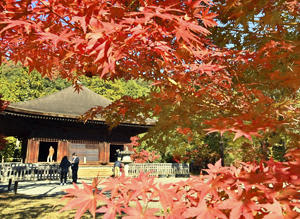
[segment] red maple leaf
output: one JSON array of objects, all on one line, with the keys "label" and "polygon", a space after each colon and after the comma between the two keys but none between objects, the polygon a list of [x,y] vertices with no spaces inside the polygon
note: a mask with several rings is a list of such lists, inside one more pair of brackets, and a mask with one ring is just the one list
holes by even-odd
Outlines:
[{"label": "red maple leaf", "polygon": [[127,184],[127,188],[132,191],[132,198],[135,197],[142,197],[142,199],[144,202],[145,203],[153,198],[156,195],[152,192],[154,188],[155,189],[154,177],[150,177],[149,174],[151,173],[147,173],[141,172],[139,176],[136,178],[134,178],[132,179],[130,184]]},{"label": "red maple leaf", "polygon": [[181,202],[177,202],[173,203],[173,205],[165,212],[164,213],[164,218],[167,219],[181,219],[183,218],[183,214],[187,208],[186,203],[179,201]]},{"label": "red maple leaf", "polygon": [[260,206],[269,211],[269,212],[270,213],[265,216],[264,215],[264,219],[282,219],[284,218],[282,210],[282,208],[279,202],[277,202],[274,198],[272,205],[271,203],[265,204],[261,204]]},{"label": "red maple leaf", "polygon": [[177,132],[183,134],[183,135],[187,135],[187,134],[191,133],[191,129],[189,128],[184,128],[180,127],[176,129]]},{"label": "red maple leaf", "polygon": [[101,186],[103,186],[101,193],[108,192],[108,191],[110,192],[112,197],[116,197],[118,196],[120,192],[128,190],[126,186],[125,187],[127,180],[128,182],[127,176],[126,178],[123,174],[121,177],[115,178],[111,177],[109,178],[105,181],[101,183]]},{"label": "red maple leaf", "polygon": [[106,200],[105,205],[96,210],[97,213],[104,213],[103,218],[104,219],[109,219],[116,218],[116,215],[119,214],[119,215],[123,212],[124,208],[122,199],[118,198],[120,199]]},{"label": "red maple leaf", "polygon": [[61,199],[70,199],[64,208],[62,208],[59,212],[71,209],[77,209],[75,217],[75,219],[79,219],[87,210],[93,215],[93,218],[95,218],[96,207],[97,205],[97,201],[101,200],[105,200],[105,197],[99,193],[98,189],[92,186],[87,185],[86,183],[82,182],[83,186],[82,190],[81,188],[79,188],[74,182],[74,188],[67,189],[65,190],[67,194]]},{"label": "red maple leaf", "polygon": [[124,212],[128,215],[121,217],[124,219],[157,219],[157,217],[153,215],[160,210],[157,208],[143,208],[138,200],[137,202],[136,200],[136,206],[134,207],[128,207],[124,209]]},{"label": "red maple leaf", "polygon": [[253,199],[259,194],[257,194],[253,191],[249,191],[238,188],[239,192],[237,193],[234,192],[230,193],[229,199],[222,201],[218,206],[219,209],[230,209],[230,219],[234,219],[239,218],[243,216],[245,218],[253,218],[257,211],[261,209],[261,208]]},{"label": "red maple leaf", "polygon": [[208,164],[208,168],[210,169],[202,169],[209,174],[216,176],[217,176],[218,173],[224,173],[228,171],[229,170],[228,167],[223,167],[222,164],[222,160],[220,159],[214,164],[216,165],[210,164]]},{"label": "red maple leaf", "polygon": [[172,185],[173,184],[161,184],[161,182],[156,190],[157,194],[158,192],[159,200],[165,212],[168,208],[172,208],[175,201],[180,199],[177,196],[177,195],[176,191]]},{"label": "red maple leaf", "polygon": [[207,206],[206,201],[204,198],[198,205],[197,207],[191,207],[186,210],[183,215],[186,218],[191,218],[196,217],[197,219],[201,219],[205,218],[209,219],[222,218],[226,219],[227,218],[225,214],[215,207],[214,206],[210,207]]},{"label": "red maple leaf", "polygon": [[203,22],[203,24],[207,27],[212,27],[217,25],[217,22],[213,20],[217,15],[217,14],[210,12],[209,8],[205,8],[207,9],[202,10],[200,15],[196,15],[196,17],[200,18]]},{"label": "red maple leaf", "polygon": [[0,23],[2,24],[6,24],[8,25],[4,27],[0,32],[0,34],[3,32],[8,30],[17,26],[24,26],[26,30],[27,29],[28,31],[28,29],[31,25],[31,23],[27,21],[13,20],[4,20],[6,21],[1,21]]}]

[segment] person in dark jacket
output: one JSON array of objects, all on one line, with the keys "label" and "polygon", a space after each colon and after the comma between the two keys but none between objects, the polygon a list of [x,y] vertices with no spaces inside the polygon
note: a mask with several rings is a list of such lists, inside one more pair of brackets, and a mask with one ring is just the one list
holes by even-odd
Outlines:
[{"label": "person in dark jacket", "polygon": [[67,156],[65,156],[62,158],[59,168],[60,166],[61,172],[60,177],[61,185],[65,185],[67,180],[67,176],[68,170],[71,165],[71,164],[68,159]]},{"label": "person in dark jacket", "polygon": [[78,177],[77,175],[79,162],[79,158],[76,153],[73,153],[72,156],[73,157],[72,162],[72,167],[71,165],[72,171],[72,177],[73,183],[77,183],[77,179]]}]

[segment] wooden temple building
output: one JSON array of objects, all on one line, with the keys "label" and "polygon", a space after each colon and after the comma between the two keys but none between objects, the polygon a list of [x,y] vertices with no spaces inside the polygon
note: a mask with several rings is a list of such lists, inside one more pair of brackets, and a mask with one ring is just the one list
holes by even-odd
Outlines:
[{"label": "wooden temple building", "polygon": [[70,158],[73,152],[77,153],[80,158],[82,164],[105,164],[113,162],[117,159],[117,150],[123,150],[125,145],[130,143],[130,137],[147,131],[151,124],[122,123],[111,130],[100,117],[93,120],[88,120],[85,124],[77,118],[94,106],[105,106],[110,105],[111,101],[97,94],[85,87],[79,93],[75,92],[73,86],[44,97],[28,101],[10,104],[4,111],[0,112],[0,133],[6,136],[14,136],[22,141],[22,157],[25,163],[29,163],[46,162],[50,146],[54,147],[54,161],[60,162],[63,156],[67,156]]}]

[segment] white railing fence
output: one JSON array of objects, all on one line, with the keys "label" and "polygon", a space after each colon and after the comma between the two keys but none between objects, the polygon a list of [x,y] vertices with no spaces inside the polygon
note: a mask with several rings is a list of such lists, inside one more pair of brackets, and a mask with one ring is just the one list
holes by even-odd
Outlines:
[{"label": "white railing fence", "polygon": [[[36,164],[14,162],[12,163],[0,163],[0,182],[8,182],[9,180],[16,181],[25,181],[48,180],[59,180],[60,176],[60,171],[59,164],[55,163],[34,163]],[[129,163],[128,175],[132,177],[136,177],[142,172],[146,173],[150,173],[150,176],[163,177],[174,177],[178,176],[185,177],[189,176],[190,173],[189,168],[189,164],[169,163]],[[68,175],[71,177],[71,174]]]},{"label": "white railing fence", "polygon": [[184,177],[188,177],[190,173],[189,168],[189,164],[181,163],[130,163],[129,166],[128,175],[134,177],[138,176],[141,172],[150,173],[150,176],[163,177],[174,177],[179,176]]},{"label": "white railing fence", "polygon": [[59,164],[49,164],[51,163],[44,164],[40,164],[20,163],[1,163],[0,166],[0,182],[6,182],[10,180],[17,181],[25,181],[46,180],[58,180],[60,175],[60,171]]},{"label": "white railing fence", "polygon": [[18,162],[18,163],[23,161],[23,159],[21,158],[15,158],[11,157],[5,158],[7,157],[2,157],[1,163],[8,162],[12,163],[13,162]]}]

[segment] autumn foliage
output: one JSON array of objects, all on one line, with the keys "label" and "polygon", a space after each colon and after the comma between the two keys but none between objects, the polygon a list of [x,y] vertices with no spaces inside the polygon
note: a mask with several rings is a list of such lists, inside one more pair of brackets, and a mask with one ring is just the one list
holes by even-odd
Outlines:
[{"label": "autumn foliage", "polygon": [[154,151],[150,151],[143,149],[138,148],[139,145],[140,147],[139,141],[138,143],[139,137],[135,136],[133,137],[131,137],[131,142],[129,145],[133,152],[134,152],[131,156],[132,161],[136,163],[151,163],[159,159],[160,157],[161,156]]},{"label": "autumn foliage", "polygon": [[[152,83],[151,90],[148,96],[139,98],[123,97],[106,108],[96,107],[85,114],[83,119],[91,119],[99,113],[111,125],[116,125],[121,121],[131,121],[145,123],[147,118],[156,118],[156,125],[146,136],[156,136],[156,145],[163,144],[173,129],[186,137],[189,142],[195,131],[200,134],[216,132],[233,134],[232,140],[243,137],[248,139],[263,138],[266,133],[279,132],[291,137],[289,148],[299,148],[299,115],[300,61],[299,26],[300,5],[298,1],[232,0],[225,1],[195,0],[120,0],[104,1],[82,0],[42,0],[34,1],[0,0],[0,61],[10,60],[16,62],[20,62],[31,70],[36,69],[44,76],[51,78],[61,77],[70,79],[79,91],[81,86],[77,83],[80,75],[95,76],[106,78],[143,79]],[[157,216],[168,218],[296,218],[294,207],[299,205],[297,194],[299,190],[299,150],[294,150],[287,163],[278,163],[271,160],[255,164],[242,164],[238,167],[221,167],[219,161],[215,166],[210,165],[206,175],[175,184],[155,184],[154,179],[143,174],[136,178],[112,178],[98,184],[96,180],[92,186],[84,184],[84,188],[69,189],[67,197],[71,198],[65,209],[78,208],[77,218],[88,209],[94,216],[96,212],[103,213],[105,218],[112,218],[117,214],[126,214],[125,218],[153,218]],[[148,207],[150,202],[160,202],[160,210]],[[100,192],[96,185],[104,187]],[[110,192],[111,196],[106,196],[106,192]]]},{"label": "autumn foliage", "polygon": [[[9,0],[0,2],[0,60],[8,59],[28,66],[30,70],[36,69],[44,76],[55,78],[59,75],[72,81],[79,90],[80,86],[77,82],[80,75],[97,75],[104,78],[144,79],[152,82],[152,90],[149,97],[136,99],[125,97],[105,109],[98,107],[85,115],[90,119],[99,113],[111,124],[126,120],[144,121],[148,117],[156,116],[158,118],[157,127],[161,130],[167,130],[171,128],[191,129],[198,132],[234,132],[235,139],[243,136],[250,139],[254,136],[260,137],[263,132],[275,130],[287,124],[291,126],[292,119],[299,115],[299,110],[295,111],[290,110],[295,104],[294,96],[300,84],[298,75],[299,67],[299,46],[294,39],[288,40],[288,34],[298,29],[289,29],[299,13],[299,4],[295,1],[277,3],[260,1],[228,1],[223,5],[222,1],[198,0],[175,1],[129,0],[99,1],[85,0],[67,1],[52,0],[44,1],[23,1]],[[216,28],[218,15],[221,22],[237,23],[246,27],[245,34],[253,37],[254,47],[247,50],[250,45],[246,45],[237,50],[219,46],[222,29]],[[257,31],[250,31],[246,20],[261,18],[257,23]],[[273,98],[274,91],[286,93],[287,100]],[[281,19],[272,20],[274,12]],[[224,27],[224,32],[232,30]],[[279,121],[279,116],[285,119]],[[234,34],[230,37],[233,42]],[[290,23],[284,24],[287,19]]]},{"label": "autumn foliage", "polygon": [[133,153],[131,156],[131,158],[133,162],[138,163],[151,163],[159,159],[161,157],[154,151],[150,151],[152,152],[143,149],[139,150],[138,150],[135,148],[133,148],[134,155]]},{"label": "autumn foliage", "polygon": [[137,178],[132,178],[123,176],[119,178],[111,178],[101,181],[95,179],[92,185],[83,184],[84,188],[78,188],[75,184],[75,188],[66,190],[68,194],[64,198],[69,200],[66,206],[61,210],[73,209],[77,209],[77,213],[75,218],[79,218],[84,212],[88,211],[95,217],[96,213],[103,214],[104,218],[114,218],[118,215],[123,215],[123,218],[167,218],[171,219],[182,218],[230,218],[234,219],[241,218],[296,218],[300,215],[295,211],[295,207],[300,207],[299,194],[300,177],[299,175],[300,161],[298,157],[300,152],[299,149],[289,154],[291,160],[287,163],[282,163],[271,160],[257,164],[253,163],[241,163],[239,167],[222,167],[220,160],[214,165],[210,164],[205,172],[208,174],[194,177],[175,183],[161,184],[163,183],[156,183],[154,178],[142,172]]}]

